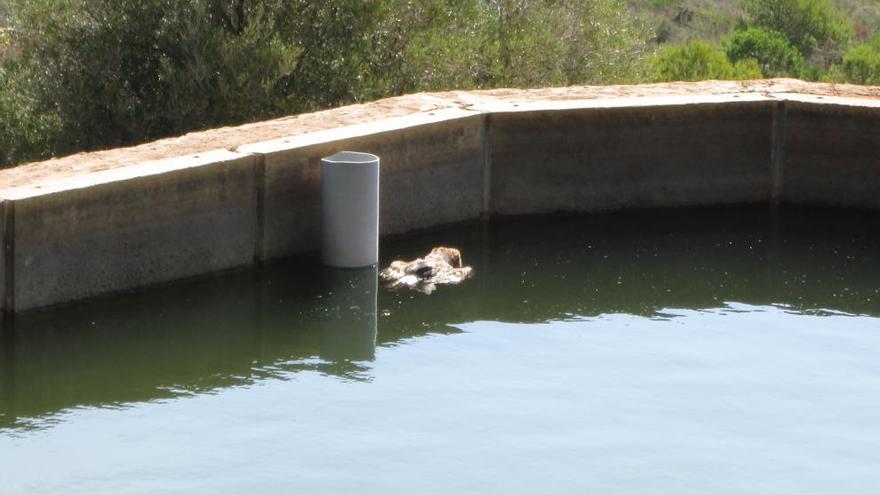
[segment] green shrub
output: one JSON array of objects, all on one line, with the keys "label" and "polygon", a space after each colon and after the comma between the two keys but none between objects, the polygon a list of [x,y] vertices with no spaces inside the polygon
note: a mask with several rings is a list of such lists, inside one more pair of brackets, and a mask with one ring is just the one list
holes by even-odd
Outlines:
[{"label": "green shrub", "polygon": [[737,31],[734,35],[723,43],[728,58],[734,62],[747,59],[753,59],[758,62],[762,74],[766,77],[792,76],[799,77],[804,70],[805,62],[804,58],[782,33],[754,27]]},{"label": "green shrub", "polygon": [[293,70],[302,49],[284,37],[275,16],[282,6],[282,1],[244,2],[133,0],[34,0],[23,5],[17,16],[23,52],[23,70],[36,101],[36,112],[55,114],[64,127],[57,151],[77,150],[120,145],[238,120],[249,120],[281,112],[286,102],[280,87]]},{"label": "green shrub", "polygon": [[620,0],[599,0],[588,2],[577,0],[436,0],[425,2],[413,2],[406,0],[388,0],[374,42],[380,48],[376,62],[385,69],[373,71],[373,75],[380,78],[380,87],[392,87],[398,92],[460,88],[480,88],[504,86],[526,87],[590,83],[622,82],[639,77],[643,73],[648,35],[642,36]]},{"label": "green shrub", "polygon": [[59,122],[52,114],[38,114],[33,107],[34,101],[27,92],[25,84],[20,76],[17,65],[12,62],[0,63],[0,127],[0,168],[18,162],[39,160],[51,156],[51,151],[55,145],[54,140],[59,132]]},{"label": "green shrub", "polygon": [[880,85],[880,35],[872,41],[856,47],[849,51],[843,59],[843,71],[846,81],[859,84]]},{"label": "green shrub", "polygon": [[0,20],[0,63],[10,58],[12,58],[11,53],[13,49],[13,45],[14,41],[11,34]]},{"label": "green shrub", "polygon": [[827,70],[816,73],[811,80],[814,80],[829,83],[844,83],[847,79],[841,64],[832,64]]},{"label": "green shrub", "polygon": [[782,33],[804,56],[808,56],[817,48],[828,50],[838,49],[844,46],[853,34],[853,25],[831,0],[742,0],[743,7],[753,24],[766,29]]},{"label": "green shrub", "polygon": [[724,51],[717,47],[706,42],[695,40],[684,45],[668,47],[661,51],[655,60],[655,79],[659,81],[694,81],[714,79],[721,80],[736,80],[760,78],[761,72],[758,63],[753,59],[740,60],[735,64],[731,63]]},{"label": "green shrub", "polygon": [[[133,0],[12,0],[12,21],[18,33],[21,62],[14,85],[3,88],[3,121],[17,123],[0,132],[12,141],[10,127],[28,130],[7,149],[33,149],[41,143],[46,147],[38,156],[130,144],[208,127],[238,123],[414,91],[505,86],[536,86],[633,81],[644,75],[647,41],[626,11],[623,0],[422,0]],[[38,155],[6,152],[5,161]]]}]

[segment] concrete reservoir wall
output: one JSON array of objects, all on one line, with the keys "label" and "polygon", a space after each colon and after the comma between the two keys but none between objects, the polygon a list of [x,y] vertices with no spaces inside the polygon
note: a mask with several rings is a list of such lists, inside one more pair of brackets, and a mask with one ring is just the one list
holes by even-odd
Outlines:
[{"label": "concrete reservoir wall", "polygon": [[11,171],[0,172],[0,238],[5,253],[0,268],[0,303],[5,312],[12,313],[242,266],[317,249],[320,224],[320,158],[344,149],[368,152],[381,156],[381,233],[394,234],[487,216],[724,204],[787,203],[880,209],[880,103],[879,99],[764,92],[731,92],[722,94],[576,99],[544,98],[453,101],[438,108],[274,138],[233,147],[72,172],[15,182]]}]

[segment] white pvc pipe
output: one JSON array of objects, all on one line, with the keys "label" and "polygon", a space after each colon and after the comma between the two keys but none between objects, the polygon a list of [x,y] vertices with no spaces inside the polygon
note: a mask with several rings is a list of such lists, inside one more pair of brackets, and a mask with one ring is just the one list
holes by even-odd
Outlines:
[{"label": "white pvc pipe", "polygon": [[379,180],[380,160],[377,156],[366,153],[343,151],[321,159],[322,203],[321,246],[321,257],[324,264],[335,267],[350,268],[378,265],[379,199]]}]

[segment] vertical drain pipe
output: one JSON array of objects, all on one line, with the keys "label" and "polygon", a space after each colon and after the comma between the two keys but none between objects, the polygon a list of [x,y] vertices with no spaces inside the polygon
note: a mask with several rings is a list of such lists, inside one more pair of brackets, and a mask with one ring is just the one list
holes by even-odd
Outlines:
[{"label": "vertical drain pipe", "polygon": [[378,265],[379,199],[379,180],[380,160],[378,156],[366,153],[343,151],[321,159],[321,191],[322,195],[321,254],[322,263],[331,267],[344,268],[358,268]]}]

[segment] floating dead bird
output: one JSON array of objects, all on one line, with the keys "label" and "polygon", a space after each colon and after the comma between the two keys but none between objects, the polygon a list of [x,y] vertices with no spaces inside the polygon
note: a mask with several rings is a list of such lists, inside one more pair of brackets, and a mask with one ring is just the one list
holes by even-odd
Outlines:
[{"label": "floating dead bird", "polygon": [[468,266],[462,266],[462,258],[458,249],[447,247],[435,247],[427,256],[411,261],[394,260],[390,266],[379,273],[380,280],[384,282],[386,287],[391,289],[408,288],[427,294],[431,294],[439,284],[453,284],[458,283],[472,276],[472,268]]}]

